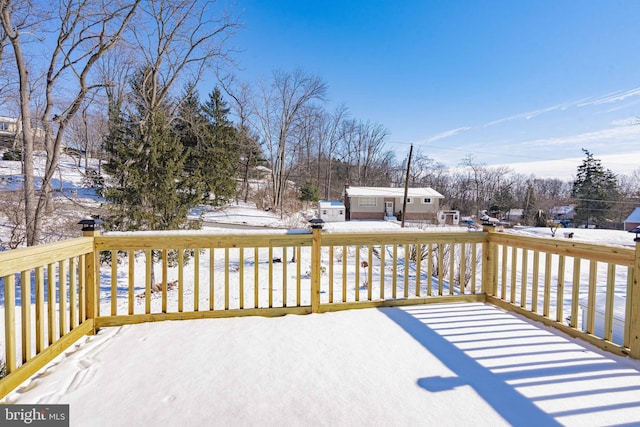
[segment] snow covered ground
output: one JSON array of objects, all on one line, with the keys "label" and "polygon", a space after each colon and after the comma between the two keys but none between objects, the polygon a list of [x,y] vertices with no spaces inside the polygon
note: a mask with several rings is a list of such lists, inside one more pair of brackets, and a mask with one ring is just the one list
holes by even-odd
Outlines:
[{"label": "snow covered ground", "polygon": [[[289,315],[279,318],[243,318],[151,323],[103,329],[96,337],[85,337],[37,375],[5,398],[4,403],[69,403],[72,425],[108,426],[160,424],[165,425],[424,425],[553,425],[588,426],[640,424],[640,362],[611,355],[492,306],[480,304],[447,304],[398,308],[370,309],[302,316]],[[327,232],[385,229],[395,224],[357,222],[347,225],[327,226]],[[602,243],[633,238],[628,232],[584,233]],[[549,229],[518,231],[550,237]],[[251,207],[237,207],[244,216]],[[101,308],[108,313],[108,301]],[[276,271],[275,283],[282,279]]]},{"label": "snow covered ground", "polygon": [[539,237],[553,238],[561,240],[566,240],[566,235],[572,234],[572,240],[598,244],[616,245],[618,246],[635,247],[634,239],[635,235],[626,231],[618,230],[596,229],[572,228],[558,228],[555,233],[555,237],[553,237],[550,229],[546,227],[520,227],[508,231],[518,234]]},{"label": "snow covered ground", "polygon": [[97,336],[83,338],[40,373],[4,399],[5,403],[69,403],[71,426],[224,425],[328,425],[332,426],[375,425],[579,426],[640,425],[640,364],[636,361],[615,357],[488,305],[472,303],[357,310],[343,312],[272,318],[257,317],[148,323],[101,330]]}]

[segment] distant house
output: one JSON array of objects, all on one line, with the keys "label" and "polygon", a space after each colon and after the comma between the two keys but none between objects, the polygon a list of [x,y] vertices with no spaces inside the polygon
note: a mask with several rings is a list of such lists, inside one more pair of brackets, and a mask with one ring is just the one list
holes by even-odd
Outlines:
[{"label": "distant house", "polygon": [[15,118],[5,117],[0,116],[0,146],[4,146],[11,147],[12,144],[16,137],[17,131],[17,121]]},{"label": "distant house", "polygon": [[553,207],[550,212],[551,219],[558,220],[569,220],[569,221],[573,220],[575,213],[575,207],[572,205],[568,205],[562,206]]},{"label": "distant house", "polygon": [[510,209],[503,215],[502,220],[511,223],[516,223],[522,220],[524,213],[524,209]]},{"label": "distant house", "polygon": [[636,207],[632,213],[625,219],[624,224],[624,230],[627,231],[631,230],[636,227],[640,226],[640,207]]},{"label": "distant house", "polygon": [[[0,147],[5,147],[9,148],[15,145],[16,139],[21,136],[22,132],[21,121],[13,117],[0,116]],[[44,149],[43,141],[44,139],[44,131],[42,126],[32,126],[32,132],[33,130],[35,148],[40,149]]]},{"label": "distant house", "polygon": [[[404,188],[378,187],[354,187],[346,186],[343,194],[345,202],[347,220],[379,220],[399,218],[403,208],[404,196]],[[437,222],[440,200],[445,197],[431,188],[408,188],[406,204],[406,212],[402,213],[405,220],[414,221],[424,221]]]},{"label": "distant house", "polygon": [[345,215],[346,209],[345,205],[341,201],[333,200],[320,200],[318,203],[318,217],[326,222],[341,222],[345,221]]}]

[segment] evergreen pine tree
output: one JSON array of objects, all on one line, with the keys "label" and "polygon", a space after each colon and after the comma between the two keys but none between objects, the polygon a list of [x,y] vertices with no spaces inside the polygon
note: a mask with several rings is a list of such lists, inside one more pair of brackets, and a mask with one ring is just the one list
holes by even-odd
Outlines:
[{"label": "evergreen pine tree", "polygon": [[233,125],[227,118],[229,110],[223,100],[219,89],[215,88],[209,96],[208,101],[202,105],[198,102],[198,93],[191,87],[187,87],[187,95],[181,103],[178,123],[175,127],[183,145],[188,148],[186,160],[186,173],[189,190],[200,202],[216,206],[226,203],[235,196],[237,170],[236,165],[238,157],[237,142],[237,134]]},{"label": "evergreen pine tree", "polygon": [[205,201],[206,195],[206,189],[201,170],[203,162],[201,154],[209,137],[207,121],[203,115],[198,92],[194,87],[192,83],[185,88],[185,93],[181,102],[177,120],[175,121],[174,128],[175,132],[179,135],[181,142],[185,148],[185,169],[184,173],[187,186],[189,190],[199,202]]},{"label": "evergreen pine tree", "polygon": [[588,225],[593,224],[600,227],[604,225],[609,213],[618,194],[618,187],[616,175],[610,170],[603,167],[600,160],[594,158],[592,153],[585,149],[582,149],[586,156],[582,163],[577,170],[577,177],[573,184],[572,195],[576,200],[576,222]]},{"label": "evergreen pine tree", "polygon": [[169,124],[170,120],[164,108],[159,108],[154,111],[146,108],[145,95],[140,88],[146,74],[142,70],[132,82],[136,111],[128,116],[121,113],[112,115],[116,122],[111,124],[109,134],[105,141],[108,158],[105,168],[111,178],[105,189],[105,198],[109,202],[110,214],[105,226],[114,230],[159,230],[187,228],[193,226],[187,219],[188,210],[194,203],[194,195],[188,189],[184,174],[185,164],[185,150],[180,140]]},{"label": "evergreen pine tree", "polygon": [[234,197],[237,183],[236,179],[237,173],[236,169],[239,157],[238,148],[238,135],[234,126],[227,118],[230,110],[224,101],[220,90],[216,87],[209,95],[208,99],[202,107],[203,112],[208,124],[207,139],[200,154],[201,165],[200,169],[207,194],[213,196],[211,203],[215,205],[223,204]]},{"label": "evergreen pine tree", "polygon": [[320,191],[318,187],[311,182],[307,182],[299,189],[300,193],[299,200],[308,204],[308,202],[316,202],[320,200]]}]

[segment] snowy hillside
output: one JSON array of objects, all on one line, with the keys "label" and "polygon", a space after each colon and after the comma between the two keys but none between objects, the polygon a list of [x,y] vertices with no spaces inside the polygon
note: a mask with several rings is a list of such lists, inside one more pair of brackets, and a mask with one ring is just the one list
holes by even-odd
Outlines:
[{"label": "snowy hillside", "polygon": [[621,230],[588,229],[580,228],[558,228],[555,232],[555,237],[552,236],[551,230],[547,227],[522,227],[517,229],[509,230],[509,232],[524,235],[539,237],[562,239],[567,239],[569,234],[572,234],[572,239],[578,241],[600,244],[604,244],[630,247],[634,246],[634,240],[635,235],[625,231]]},{"label": "snowy hillside", "polygon": [[[85,178],[84,161],[80,162],[78,158],[63,154],[60,163],[57,174],[52,181],[54,192],[54,203],[53,210],[48,218],[48,228],[44,231],[45,236],[50,235],[49,241],[79,235],[79,229],[76,223],[86,216],[99,213],[102,201],[93,189],[89,187]],[[190,218],[202,220],[204,230],[221,232],[225,229],[245,230],[306,228],[309,220],[314,216],[314,209],[283,218],[273,212],[257,209],[255,204],[239,202],[220,208],[204,206],[191,210]],[[11,195],[19,195],[22,182],[20,162],[0,160],[0,192],[3,196],[0,208],[0,247],[6,246],[14,226],[6,211],[15,211],[16,201]],[[564,238],[565,233],[572,233],[575,240],[597,243],[627,246],[633,246],[633,236],[623,231],[575,229],[558,229],[555,238]],[[327,223],[324,228],[328,232],[357,231],[400,231],[399,223],[378,221],[352,221],[343,223]],[[552,238],[550,228],[521,227],[517,229],[510,229],[505,232]],[[35,161],[36,175],[43,175],[45,158],[43,154],[36,153]],[[465,227],[421,227],[427,231],[465,231]],[[98,170],[97,160],[91,158],[89,168]]]}]

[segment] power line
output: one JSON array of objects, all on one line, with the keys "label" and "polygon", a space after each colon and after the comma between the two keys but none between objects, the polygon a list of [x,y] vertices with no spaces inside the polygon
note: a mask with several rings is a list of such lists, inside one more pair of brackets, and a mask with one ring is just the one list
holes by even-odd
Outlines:
[{"label": "power line", "polygon": [[[529,160],[554,161],[572,162],[580,158],[572,159],[553,158],[545,157],[541,157],[529,155],[521,155],[509,153],[498,152],[494,152],[483,150],[481,151],[477,150],[457,148],[437,146],[426,143],[416,143],[413,145],[420,147],[431,148],[441,150],[455,151],[476,154],[484,154],[497,156],[511,158],[521,158]],[[610,162],[608,163],[620,166],[634,166],[636,163],[628,163]],[[390,141],[390,144],[412,145],[412,143],[401,141]]]},{"label": "power line", "polygon": [[570,198],[575,201],[597,202],[602,202],[616,204],[629,204],[634,205],[638,204],[638,201],[619,201],[613,200],[593,199],[574,198]]}]

